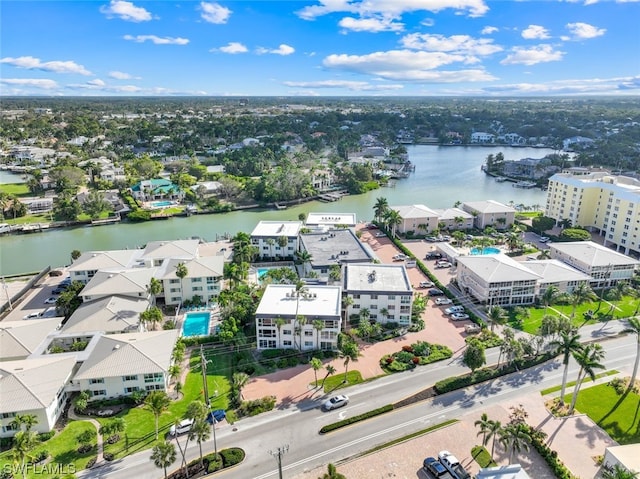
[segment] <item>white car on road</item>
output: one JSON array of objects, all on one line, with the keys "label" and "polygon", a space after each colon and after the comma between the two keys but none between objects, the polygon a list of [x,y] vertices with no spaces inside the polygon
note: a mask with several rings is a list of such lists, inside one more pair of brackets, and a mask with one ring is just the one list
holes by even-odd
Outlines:
[{"label": "white car on road", "polygon": [[345,395],[337,395],[329,399],[323,404],[323,408],[328,411],[331,410],[342,407],[348,404],[349,398]]}]

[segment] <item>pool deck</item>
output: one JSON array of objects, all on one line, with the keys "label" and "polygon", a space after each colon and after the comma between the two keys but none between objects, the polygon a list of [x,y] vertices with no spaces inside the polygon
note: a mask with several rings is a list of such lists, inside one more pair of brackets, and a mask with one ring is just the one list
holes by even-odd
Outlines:
[{"label": "pool deck", "polygon": [[[182,314],[178,322],[179,329],[183,337],[193,337],[211,335],[217,326],[222,322],[220,318],[220,310],[218,306],[212,308],[202,309],[186,310],[182,310]],[[184,332],[184,326],[186,318],[189,313],[209,313],[209,324],[207,334],[203,335],[192,334],[187,336]]]}]

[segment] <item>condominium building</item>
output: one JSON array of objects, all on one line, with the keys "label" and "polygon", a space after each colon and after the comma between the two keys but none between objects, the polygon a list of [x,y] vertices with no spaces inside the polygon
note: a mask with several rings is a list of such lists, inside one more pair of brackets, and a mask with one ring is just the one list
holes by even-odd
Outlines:
[{"label": "condominium building", "polygon": [[302,221],[260,221],[251,234],[251,244],[257,248],[257,256],[263,259],[281,260],[286,259],[292,259],[299,248],[299,232],[302,226]]},{"label": "condominium building", "polygon": [[640,257],[640,181],[629,177],[611,175],[605,172],[594,172],[589,174],[576,175],[571,173],[563,173],[552,176],[549,181],[545,214],[559,222],[566,219],[570,220],[572,225],[578,225],[597,233],[604,238],[604,245],[633,256]]}]

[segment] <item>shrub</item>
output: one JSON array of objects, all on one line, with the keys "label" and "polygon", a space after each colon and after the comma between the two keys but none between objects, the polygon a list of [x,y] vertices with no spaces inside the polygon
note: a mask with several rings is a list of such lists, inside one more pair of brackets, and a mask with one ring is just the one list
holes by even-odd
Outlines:
[{"label": "shrub", "polygon": [[254,416],[258,414],[272,410],[275,406],[276,400],[275,396],[265,396],[264,398],[248,401],[244,401],[237,410],[238,417]]},{"label": "shrub", "polygon": [[223,450],[219,453],[222,459],[222,462],[225,468],[238,464],[244,460],[245,454],[244,450],[239,448],[231,448]]},{"label": "shrub", "polygon": [[103,455],[104,459],[107,461],[113,461],[114,459],[114,454],[107,452],[106,451]]},{"label": "shrub", "polygon": [[606,384],[608,385],[614,388],[614,389],[618,395],[622,395],[625,391],[626,389],[626,385],[625,381],[621,378],[615,378],[610,381]]},{"label": "shrub", "polygon": [[88,469],[94,466],[97,461],[97,458],[95,457],[93,458],[91,458],[87,463],[85,467]]},{"label": "shrub", "polygon": [[50,439],[55,436],[55,431],[48,431],[50,432],[40,433],[38,435],[38,441],[42,443]]},{"label": "shrub", "polygon": [[214,454],[210,454],[206,456],[205,455],[204,459],[207,463],[207,473],[212,473],[217,471],[223,468],[222,458],[219,453],[217,456]]},{"label": "shrub", "polygon": [[380,415],[393,410],[393,405],[386,405],[368,412],[327,425],[323,426],[320,430],[321,434],[327,433],[346,426]]},{"label": "shrub", "polygon": [[31,462],[35,464],[41,462],[45,460],[49,457],[49,453],[48,450],[44,449],[40,451],[32,458]]}]

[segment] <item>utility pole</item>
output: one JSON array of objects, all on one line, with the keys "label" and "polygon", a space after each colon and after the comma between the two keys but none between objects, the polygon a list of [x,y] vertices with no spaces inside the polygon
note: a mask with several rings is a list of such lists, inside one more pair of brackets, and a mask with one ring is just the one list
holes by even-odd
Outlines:
[{"label": "utility pole", "polygon": [[211,407],[208,389],[206,370],[207,370],[207,361],[204,354],[203,346],[202,344],[200,348],[201,362],[201,366],[203,381],[203,391],[208,412],[211,416],[212,422],[214,445],[214,452],[216,458],[217,456],[217,451],[216,428],[216,420],[211,413]]},{"label": "utility pole", "polygon": [[273,450],[268,451],[276,460],[278,464],[279,479],[283,479],[282,462],[282,457],[287,451],[288,453],[289,445],[283,445],[285,446],[280,446],[276,449],[278,450],[272,451]]}]

